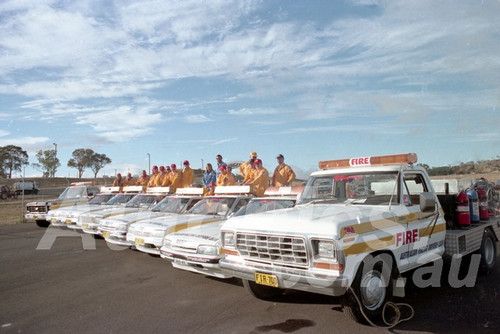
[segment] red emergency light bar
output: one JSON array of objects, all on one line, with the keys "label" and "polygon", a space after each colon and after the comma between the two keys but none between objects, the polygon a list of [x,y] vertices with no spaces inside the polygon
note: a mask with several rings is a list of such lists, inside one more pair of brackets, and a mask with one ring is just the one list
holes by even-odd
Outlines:
[{"label": "red emergency light bar", "polygon": [[353,158],[336,160],[332,160],[320,161],[318,165],[320,169],[346,168],[355,167],[363,167],[377,165],[404,164],[411,164],[417,162],[417,154],[413,153],[408,153],[406,154],[401,154],[380,156],[364,157]]}]

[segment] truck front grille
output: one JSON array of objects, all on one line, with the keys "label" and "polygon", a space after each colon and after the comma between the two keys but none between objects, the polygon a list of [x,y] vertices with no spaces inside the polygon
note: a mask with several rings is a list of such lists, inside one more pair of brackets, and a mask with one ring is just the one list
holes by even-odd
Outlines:
[{"label": "truck front grille", "polygon": [[46,206],[27,206],[27,210],[28,212],[39,213],[46,213],[47,211]]},{"label": "truck front grille", "polygon": [[237,233],[236,248],[242,256],[248,259],[275,264],[287,266],[291,266],[308,267],[308,260],[305,239],[291,236],[281,236],[260,234],[248,233]]}]

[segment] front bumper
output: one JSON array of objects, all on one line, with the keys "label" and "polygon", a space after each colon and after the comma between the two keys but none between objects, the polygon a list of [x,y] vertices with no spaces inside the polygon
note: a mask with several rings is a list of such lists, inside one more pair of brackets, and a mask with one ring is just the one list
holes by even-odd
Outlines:
[{"label": "front bumper", "polygon": [[160,249],[162,245],[163,241],[163,237],[155,237],[139,235],[127,233],[126,240],[138,250],[147,253],[155,255],[160,255]]},{"label": "front bumper", "polygon": [[108,243],[124,246],[133,246],[134,244],[126,239],[126,231],[118,231],[114,230],[100,229],[101,234]]},{"label": "front bumper", "polygon": [[31,220],[35,221],[40,220],[46,220],[47,213],[33,213],[29,212],[25,214],[25,219],[31,221]]},{"label": "front bumper", "polygon": [[225,273],[221,269],[219,263],[221,256],[209,256],[197,254],[184,254],[172,253],[169,248],[162,247],[160,250],[160,256],[165,259],[171,261],[173,266],[177,268],[205,275],[224,279],[233,277]]},{"label": "front bumper", "polygon": [[327,275],[321,274],[315,274],[306,269],[297,269],[280,267],[264,264],[251,263],[232,261],[226,257],[220,260],[220,266],[224,275],[245,279],[251,281],[255,281],[255,273],[261,273],[276,276],[280,288],[298,290],[332,296],[339,296],[344,295],[349,287],[349,281],[348,277],[342,276]]},{"label": "front bumper", "polygon": [[98,229],[99,225],[98,223],[82,223],[81,227],[83,231],[84,232],[89,234],[100,235],[101,235],[101,233]]}]

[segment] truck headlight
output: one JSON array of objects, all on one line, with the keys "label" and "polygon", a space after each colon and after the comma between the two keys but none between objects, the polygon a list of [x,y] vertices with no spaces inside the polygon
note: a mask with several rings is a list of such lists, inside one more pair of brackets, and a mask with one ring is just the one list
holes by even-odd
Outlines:
[{"label": "truck headlight", "polygon": [[210,245],[200,245],[199,247],[198,245],[197,253],[203,255],[217,255],[217,247]]},{"label": "truck headlight", "polygon": [[318,255],[319,257],[330,258],[334,258],[335,256],[335,251],[333,242],[329,241],[325,241],[319,240],[317,245],[318,249]]},{"label": "truck headlight", "polygon": [[222,236],[223,244],[224,247],[228,247],[235,248],[235,233],[233,232],[222,232]]}]

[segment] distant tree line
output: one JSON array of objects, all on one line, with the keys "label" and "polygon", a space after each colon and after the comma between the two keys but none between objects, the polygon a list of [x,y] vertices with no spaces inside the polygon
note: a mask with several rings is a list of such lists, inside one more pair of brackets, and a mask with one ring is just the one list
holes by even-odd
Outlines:
[{"label": "distant tree line", "polygon": [[452,175],[475,174],[483,173],[500,172],[500,155],[495,158],[497,159],[465,162],[461,162],[457,165],[431,167],[425,164],[417,164],[425,168],[430,176]]},{"label": "distant tree line", "polygon": [[[67,166],[78,170],[78,178],[82,178],[85,169],[90,168],[94,174],[94,178],[97,178],[97,174],[105,165],[109,164],[113,161],[104,154],[97,153],[90,149],[81,148],[73,151],[72,158],[67,161]],[[29,165],[29,158],[27,152],[18,146],[11,145],[0,146],[0,178],[12,178],[13,172],[21,172],[23,167]],[[57,157],[57,152],[54,150],[39,150],[35,156],[38,161],[37,163],[31,163],[32,167],[42,172],[44,177],[54,177],[56,173],[57,168],[61,166],[60,161]]]}]

